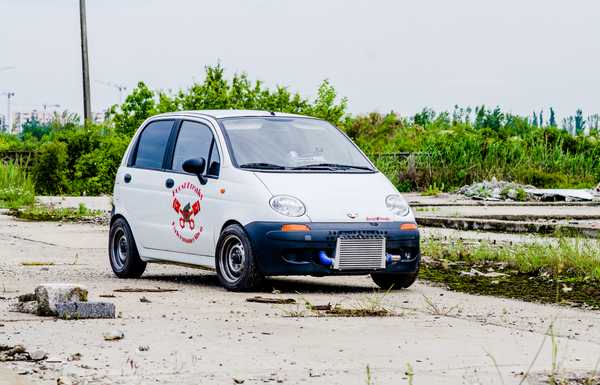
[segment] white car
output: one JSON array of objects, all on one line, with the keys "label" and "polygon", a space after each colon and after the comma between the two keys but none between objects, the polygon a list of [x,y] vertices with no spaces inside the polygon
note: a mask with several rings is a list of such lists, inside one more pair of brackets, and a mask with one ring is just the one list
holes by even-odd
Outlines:
[{"label": "white car", "polygon": [[257,111],[216,110],[212,111],[189,111],[161,114],[147,119],[136,132],[124,156],[116,176],[109,239],[110,264],[115,274],[122,278],[137,278],[143,274],[147,263],[160,262],[215,269],[222,285],[231,290],[249,290],[257,287],[266,276],[287,275],[371,275],[375,283],[384,289],[408,287],[416,280],[420,262],[419,235],[414,216],[405,200],[391,183],[344,133],[326,121],[298,115]]}]

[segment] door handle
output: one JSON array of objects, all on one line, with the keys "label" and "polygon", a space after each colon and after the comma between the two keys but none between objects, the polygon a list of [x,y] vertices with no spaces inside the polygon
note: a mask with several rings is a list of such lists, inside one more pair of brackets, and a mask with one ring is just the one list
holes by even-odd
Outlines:
[{"label": "door handle", "polygon": [[127,174],[124,175],[124,182],[126,183],[130,183],[130,182],[132,179],[131,175],[127,173]]},{"label": "door handle", "polygon": [[168,178],[165,183],[165,186],[170,189],[171,188],[174,186],[174,180],[170,178]]}]

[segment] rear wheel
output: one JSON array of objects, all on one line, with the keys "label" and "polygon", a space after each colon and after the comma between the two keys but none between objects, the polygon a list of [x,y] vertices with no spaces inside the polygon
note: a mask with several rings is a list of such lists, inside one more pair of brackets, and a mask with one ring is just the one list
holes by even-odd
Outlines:
[{"label": "rear wheel", "polygon": [[109,234],[109,258],[112,269],[115,275],[120,278],[139,278],[145,270],[146,266],[146,262],[142,261],[138,253],[137,247],[130,228],[126,221],[122,218],[118,218],[112,223]]},{"label": "rear wheel", "polygon": [[216,269],[218,278],[222,285],[229,290],[236,291],[246,291],[256,288],[263,282],[264,278],[258,269],[255,257],[253,253],[250,241],[241,225],[234,224],[227,227],[222,232],[217,245],[216,260]]},{"label": "rear wheel", "polygon": [[375,284],[379,286],[382,290],[397,290],[410,287],[416,280],[418,275],[418,267],[417,271],[413,273],[375,273],[370,275]]}]

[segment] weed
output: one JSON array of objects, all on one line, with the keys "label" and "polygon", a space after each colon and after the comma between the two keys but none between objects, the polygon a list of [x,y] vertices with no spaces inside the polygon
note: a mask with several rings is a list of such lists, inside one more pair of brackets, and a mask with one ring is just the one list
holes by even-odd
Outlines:
[{"label": "weed", "polygon": [[308,315],[320,317],[326,316],[337,317],[375,317],[400,316],[384,306],[383,302],[390,290],[382,293],[376,292],[369,296],[364,297],[356,301],[355,305],[348,307],[343,306],[340,304],[332,304],[316,305],[305,298],[301,298],[303,303],[297,305],[295,309],[291,310],[283,308],[281,310],[285,317],[304,317]]},{"label": "weed", "polygon": [[552,322],[548,329],[548,334],[550,334],[551,340],[551,348],[552,358],[551,365],[550,380],[550,384],[554,385],[558,385],[557,379],[558,363],[558,346],[555,335],[554,330],[554,326]]},{"label": "weed", "polygon": [[444,186],[443,182],[439,188],[436,182],[434,182],[434,183],[428,186],[421,194],[423,196],[437,196],[441,194],[444,190]]},{"label": "weed", "polygon": [[452,312],[459,310],[458,306],[447,307],[437,304],[431,299],[425,295],[423,295],[425,303],[425,307],[426,311],[435,316],[450,316]]},{"label": "weed", "polygon": [[35,192],[33,179],[25,172],[26,164],[10,162],[4,164],[0,162],[0,207],[14,209],[24,206],[33,204],[35,197]]},{"label": "weed", "polygon": [[92,210],[88,208],[83,204],[80,204],[78,208],[58,208],[51,206],[37,205],[29,206],[24,208],[11,210],[10,214],[18,218],[35,221],[79,221],[99,217],[103,215],[103,212],[99,210]]},{"label": "weed", "polygon": [[367,363],[366,370],[366,384],[369,385],[375,385],[371,371],[371,369],[369,365]]},{"label": "weed", "polygon": [[501,382],[503,385],[505,384],[504,379],[500,370],[500,368],[495,358],[489,352],[485,351],[486,355],[492,362],[497,372]]},{"label": "weed", "polygon": [[413,385],[414,373],[413,369],[410,363],[406,363],[407,370],[406,370],[405,374],[408,378],[408,385]]},{"label": "weed", "polygon": [[450,244],[444,244],[438,241],[432,240],[422,243],[422,253],[437,260],[462,261],[468,263],[495,262],[505,262],[511,268],[525,274],[547,274],[557,277],[576,277],[600,280],[600,248],[595,240],[574,239],[559,238],[556,244],[550,243],[529,243],[509,245],[498,247],[485,242],[474,245],[468,245],[461,241],[457,241]]}]

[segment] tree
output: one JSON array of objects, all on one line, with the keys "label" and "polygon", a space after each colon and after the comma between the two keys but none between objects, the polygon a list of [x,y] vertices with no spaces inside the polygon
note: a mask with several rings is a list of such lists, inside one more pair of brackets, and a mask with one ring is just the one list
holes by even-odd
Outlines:
[{"label": "tree", "polygon": [[533,114],[533,118],[532,123],[533,127],[538,127],[538,120],[536,112],[534,110]]},{"label": "tree", "polygon": [[112,118],[117,132],[123,133],[131,136],[143,121],[155,112],[156,104],[154,99],[155,95],[154,91],[150,90],[144,82],[139,82],[136,88],[127,97],[122,105],[111,107],[109,114]]},{"label": "tree", "polygon": [[155,92],[151,90],[141,81],[121,106],[113,106],[109,113],[109,119],[113,122],[117,132],[131,135],[146,118],[154,114],[182,110],[225,109],[247,109],[288,112],[309,115],[327,120],[334,124],[340,124],[346,114],[347,98],[339,98],[334,87],[326,80],[320,84],[316,98],[312,101],[302,97],[297,93],[292,93],[286,87],[278,86],[272,90],[265,87],[261,81],[250,82],[246,74],[235,74],[231,80],[226,78],[224,68],[219,64],[215,66],[209,66],[205,68],[205,77],[203,81],[194,83],[189,89],[180,90],[175,93]]},{"label": "tree", "polygon": [[486,114],[484,105],[480,106],[482,107],[476,107],[475,110],[475,118],[474,127],[477,129],[483,128],[485,125],[485,118]]},{"label": "tree", "polygon": [[45,124],[41,123],[35,116],[26,121],[22,126],[22,130],[20,136],[25,140],[30,137],[33,137],[39,140],[45,135],[49,134],[51,130],[50,124],[45,123]]},{"label": "tree", "polygon": [[434,110],[426,107],[422,111],[415,114],[413,118],[414,123],[420,126],[424,127],[432,123],[436,116],[436,114]]},{"label": "tree", "polygon": [[540,110],[539,117],[539,126],[542,127],[543,127],[543,110]]},{"label": "tree", "polygon": [[583,113],[581,109],[576,110],[575,121],[575,133],[578,135],[583,133],[584,131],[586,122],[583,116]]},{"label": "tree", "polygon": [[550,111],[549,126],[551,127],[555,127],[557,126],[555,112],[553,108],[551,106]]}]

